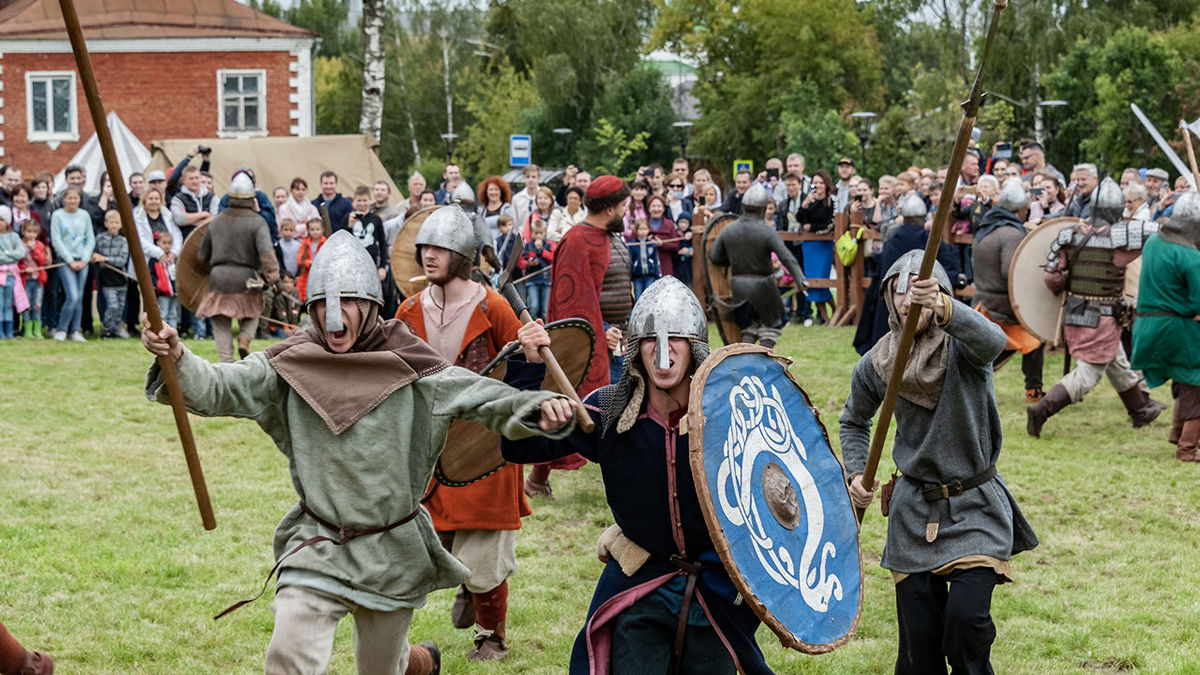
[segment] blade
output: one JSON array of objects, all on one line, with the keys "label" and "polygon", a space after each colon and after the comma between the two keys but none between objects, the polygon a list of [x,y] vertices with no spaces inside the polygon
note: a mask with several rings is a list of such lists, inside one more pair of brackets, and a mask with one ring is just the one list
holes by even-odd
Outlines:
[{"label": "blade", "polygon": [[1158,146],[1170,160],[1179,173],[1185,176],[1191,185],[1193,190],[1197,189],[1190,171],[1138,106],[1134,103],[1129,103],[1132,111],[1154,140]]},{"label": "blade", "polygon": [[1200,118],[1198,118],[1195,121],[1188,123],[1184,126],[1198,136],[1200,136]]}]

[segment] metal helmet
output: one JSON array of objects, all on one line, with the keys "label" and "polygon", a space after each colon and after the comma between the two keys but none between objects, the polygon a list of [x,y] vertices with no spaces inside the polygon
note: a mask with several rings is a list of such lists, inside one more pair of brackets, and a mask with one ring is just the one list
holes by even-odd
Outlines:
[{"label": "metal helmet", "polygon": [[900,203],[900,211],[902,218],[924,218],[927,214],[928,210],[924,200],[915,190],[910,190]]},{"label": "metal helmet", "polygon": [[1172,212],[1171,223],[1183,233],[1189,236],[1200,245],[1200,193],[1190,190],[1177,197]]},{"label": "metal helmet", "polygon": [[308,278],[306,306],[310,313],[313,303],[324,299],[326,306],[325,332],[337,332],[344,328],[341,317],[341,300],[348,298],[364,299],[383,306],[383,295],[377,269],[366,249],[348,230],[339,230],[331,235],[321,247],[313,262]]},{"label": "metal helmet", "polygon": [[442,206],[428,216],[421,225],[414,244],[418,247],[418,261],[420,257],[419,247],[425,245],[435,246],[456,252],[471,261],[475,260],[479,245],[476,229],[471,217],[459,206]]},{"label": "metal helmet", "polygon": [[461,181],[452,191],[450,200],[452,204],[461,204],[474,205],[476,201],[476,196],[469,186],[465,181]]},{"label": "metal helmet", "polygon": [[636,302],[631,312],[626,333],[631,344],[652,338],[656,340],[655,363],[658,368],[664,370],[670,367],[669,356],[669,338],[678,337],[707,344],[708,338],[707,320],[703,309],[695,295],[687,286],[673,276],[666,276],[659,279],[646,288]]},{"label": "metal helmet", "polygon": [[1119,185],[1110,177],[1106,177],[1100,184],[1097,190],[1092,213],[1097,217],[1105,220],[1111,224],[1121,219],[1124,207],[1124,197]]},{"label": "metal helmet", "polygon": [[244,167],[238,169],[233,175],[230,182],[228,194],[230,198],[254,198],[256,190],[255,185],[254,176],[252,172],[249,168]]},{"label": "metal helmet", "polygon": [[[916,249],[908,252],[901,256],[888,270],[883,279],[884,287],[893,278],[897,278],[895,293],[907,293],[910,275],[919,274],[923,258],[924,250]],[[941,264],[935,260],[932,277],[936,279],[941,290],[948,294],[953,294],[953,287],[949,278]]]},{"label": "metal helmet", "polygon": [[1019,178],[1013,177],[1004,181],[1003,186],[996,200],[996,205],[1011,212],[1015,212],[1029,205],[1028,198],[1023,181]]},{"label": "metal helmet", "polygon": [[769,195],[762,183],[754,182],[742,197],[742,205],[744,209],[765,210]]}]

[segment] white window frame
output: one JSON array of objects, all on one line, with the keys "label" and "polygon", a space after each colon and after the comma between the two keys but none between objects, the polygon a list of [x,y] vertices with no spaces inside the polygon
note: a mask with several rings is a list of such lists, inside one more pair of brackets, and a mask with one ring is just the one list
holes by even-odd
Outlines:
[{"label": "white window frame", "polygon": [[[47,142],[56,145],[62,142],[75,142],[79,141],[78,122],[78,101],[76,79],[76,71],[26,71],[25,76],[25,87],[27,140],[31,142]],[[70,109],[69,114],[70,130],[65,132],[45,131],[35,131],[32,90],[33,81],[43,81],[50,82],[56,79],[68,79],[70,83]],[[48,126],[52,126],[53,114],[53,99],[52,86],[47,84],[47,104]]]},{"label": "white window frame", "polygon": [[[218,69],[217,74],[218,124],[218,138],[240,138],[263,137],[268,136],[267,109],[267,71],[263,69]],[[246,76],[257,75],[260,82],[260,89],[258,93],[259,103],[259,117],[261,128],[257,129],[225,129],[225,106],[224,81],[227,76]]]}]

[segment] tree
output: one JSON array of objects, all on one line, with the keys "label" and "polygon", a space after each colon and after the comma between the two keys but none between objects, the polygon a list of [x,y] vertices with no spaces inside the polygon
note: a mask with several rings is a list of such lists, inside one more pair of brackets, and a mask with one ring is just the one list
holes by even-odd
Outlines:
[{"label": "tree", "polygon": [[509,136],[522,130],[522,111],[534,108],[540,103],[533,83],[506,64],[492,73],[475,71],[465,103],[465,108],[473,120],[464,130],[457,154],[466,172],[476,175],[501,174],[507,168],[509,153]]},{"label": "tree", "polygon": [[383,44],[385,0],[363,0],[363,76],[361,115],[358,132],[370,136],[379,143],[384,104],[385,74],[385,62]]},{"label": "tree", "polygon": [[601,149],[602,154],[594,156],[594,163],[590,164],[593,174],[612,174],[630,181],[634,178],[632,171],[637,166],[628,159],[633,155],[646,149],[647,132],[640,132],[632,136],[628,135],[623,129],[616,128],[609,120],[601,117],[591,131],[592,141],[595,147]]}]

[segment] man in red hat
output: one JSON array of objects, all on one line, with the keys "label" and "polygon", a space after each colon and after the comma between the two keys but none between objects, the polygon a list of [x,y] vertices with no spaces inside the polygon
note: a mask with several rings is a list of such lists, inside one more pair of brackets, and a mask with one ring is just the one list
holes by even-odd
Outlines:
[{"label": "man in red hat", "polygon": [[[583,222],[567,231],[556,247],[548,309],[548,321],[574,317],[588,320],[601,338],[597,340],[588,371],[578,391],[581,397],[610,383],[610,359],[620,348],[622,331],[634,301],[629,253],[622,237],[629,189],[621,179],[611,175],[601,175],[589,184],[585,197],[588,214]],[[577,453],[547,463],[534,465],[525,482],[524,490],[528,496],[549,496],[551,492],[548,480],[550,469],[577,469],[587,462]]]}]

